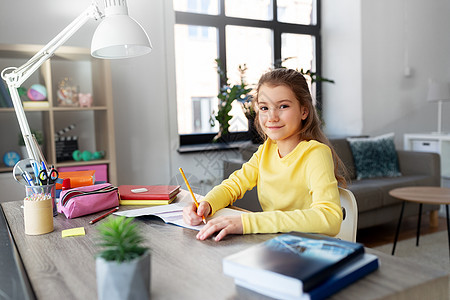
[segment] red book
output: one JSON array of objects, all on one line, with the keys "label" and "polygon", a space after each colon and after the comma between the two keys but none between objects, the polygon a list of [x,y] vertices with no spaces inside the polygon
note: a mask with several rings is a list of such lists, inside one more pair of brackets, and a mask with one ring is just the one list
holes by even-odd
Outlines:
[{"label": "red book", "polygon": [[178,194],[181,186],[177,185],[120,185],[118,188],[119,195],[121,200],[168,200],[172,198]]}]

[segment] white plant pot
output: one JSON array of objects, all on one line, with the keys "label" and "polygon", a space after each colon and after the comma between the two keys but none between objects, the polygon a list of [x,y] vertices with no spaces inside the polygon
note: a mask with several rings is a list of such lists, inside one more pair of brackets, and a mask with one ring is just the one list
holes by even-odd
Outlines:
[{"label": "white plant pot", "polygon": [[132,261],[120,263],[109,261],[107,261],[100,257],[96,258],[97,291],[99,300],[124,299],[130,300],[145,299],[150,299],[150,268],[151,264],[150,257],[150,252],[146,252],[144,255]]}]

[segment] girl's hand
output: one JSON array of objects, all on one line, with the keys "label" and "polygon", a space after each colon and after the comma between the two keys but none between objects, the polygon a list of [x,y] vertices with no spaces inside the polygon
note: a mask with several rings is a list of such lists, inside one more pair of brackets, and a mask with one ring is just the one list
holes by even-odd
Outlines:
[{"label": "girl's hand", "polygon": [[204,201],[203,201],[199,203],[199,207],[198,210],[194,202],[189,206],[184,207],[183,212],[183,219],[186,224],[194,226],[201,224],[203,222],[202,217],[203,216],[207,217],[210,213],[211,212],[211,208],[208,202]]},{"label": "girl's hand", "polygon": [[200,240],[204,240],[211,236],[214,233],[220,231],[216,237],[215,236],[215,241],[219,241],[229,234],[243,234],[243,227],[241,219],[241,216],[237,216],[224,216],[208,221],[206,225],[199,232],[196,237]]}]

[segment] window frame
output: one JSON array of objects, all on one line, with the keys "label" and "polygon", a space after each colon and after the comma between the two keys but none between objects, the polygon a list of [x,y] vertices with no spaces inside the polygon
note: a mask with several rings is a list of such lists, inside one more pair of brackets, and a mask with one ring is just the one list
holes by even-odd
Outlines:
[{"label": "window frame", "polygon": [[[277,0],[272,0],[272,12],[273,16],[272,20],[257,20],[226,16],[225,13],[225,0],[218,0],[219,4],[219,13],[215,15],[187,12],[175,11],[175,24],[216,27],[218,32],[218,57],[223,65],[223,69],[226,73],[227,68],[226,49],[226,34],[225,29],[227,25],[263,28],[273,30],[273,62],[281,61],[281,35],[285,33],[304,34],[314,36],[315,40],[315,60],[316,68],[315,72],[320,76],[322,72],[322,64],[321,60],[322,56],[320,28],[321,30],[321,0],[316,0],[316,24],[307,25],[278,22]],[[180,147],[211,143],[215,133],[195,133],[193,134],[179,134]],[[229,134],[229,139],[223,143],[229,143],[233,141],[247,141],[251,139],[250,134],[248,132],[233,132]],[[322,110],[321,91],[321,81],[315,82],[316,94],[316,106]],[[221,77],[220,79],[219,86],[226,84]]]}]

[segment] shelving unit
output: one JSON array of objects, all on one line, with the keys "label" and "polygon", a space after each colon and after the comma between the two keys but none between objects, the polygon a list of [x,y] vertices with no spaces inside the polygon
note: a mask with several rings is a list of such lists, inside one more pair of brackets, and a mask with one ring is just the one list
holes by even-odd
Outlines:
[{"label": "shelving unit", "polygon": [[[112,85],[109,61],[93,58],[90,54],[90,49],[84,48],[63,46],[58,49],[54,56],[43,64],[38,72],[24,83],[24,87],[29,88],[32,84],[39,83],[47,88],[49,108],[41,108],[25,109],[30,128],[43,130],[45,143],[44,148],[44,155],[49,164],[53,164],[57,167],[67,167],[103,164],[108,165],[108,181],[117,186],[117,175],[113,110]],[[78,135],[79,150],[98,151],[105,151],[105,159],[88,161],[69,161],[57,162],[56,158],[55,137],[55,132],[73,123],[77,125],[72,135]],[[18,139],[20,131],[17,119],[13,108],[0,108],[0,137],[2,141],[0,148],[0,155],[12,150],[19,152]],[[79,86],[79,91],[85,93],[91,93],[93,97],[93,107],[70,107],[58,106],[57,95],[58,82],[65,77],[71,78],[73,83]],[[7,67],[18,67],[24,63],[43,47],[39,45],[0,45],[0,71]],[[13,168],[6,167],[1,161],[0,172],[10,172]]]},{"label": "shelving unit", "polygon": [[441,164],[441,186],[446,187],[450,187],[450,135],[446,134],[404,134],[404,149],[407,150],[413,151],[432,152],[440,154]]}]

